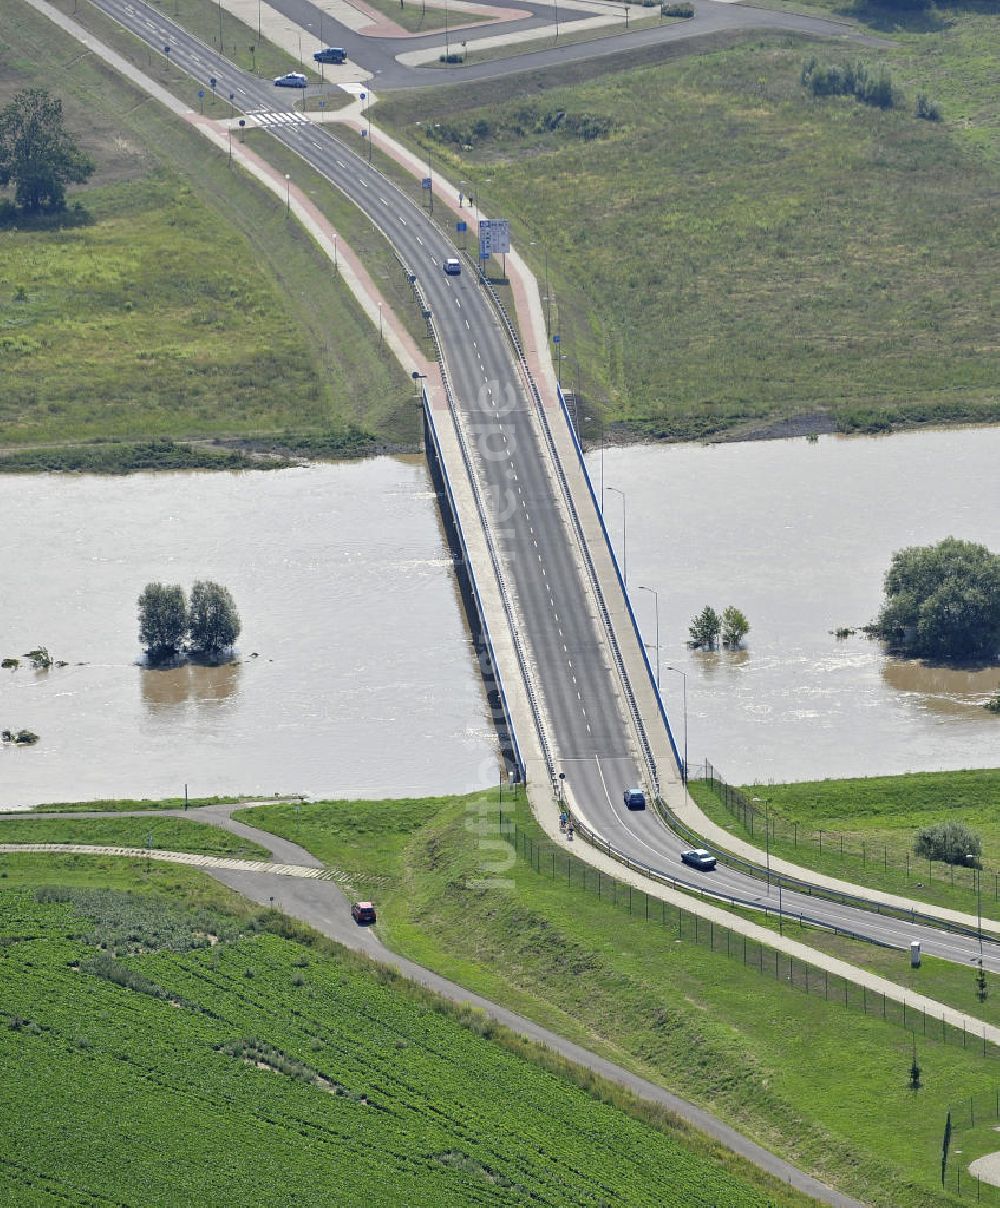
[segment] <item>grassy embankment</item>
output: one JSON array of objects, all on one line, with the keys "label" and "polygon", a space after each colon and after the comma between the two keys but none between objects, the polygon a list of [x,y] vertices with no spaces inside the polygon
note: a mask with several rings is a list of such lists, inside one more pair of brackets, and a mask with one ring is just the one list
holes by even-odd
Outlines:
[{"label": "grassy embankment", "polygon": [[21,1126],[7,1132],[0,1171],[3,1199],[15,1203],[73,1200],[300,1204],[404,1202],[420,1205],[587,1202],[682,1205],[798,1205],[807,1202],[644,1105],[458,1009],[267,913],[259,914],[224,889],[184,868],[139,873],[118,864],[113,887],[96,889],[77,864],[23,857],[5,861],[0,901],[3,920],[3,1098]]},{"label": "grassy embankment", "polygon": [[388,17],[407,32],[424,34],[443,31],[447,28],[451,30],[451,44],[457,51],[460,47],[462,27],[479,24],[492,19],[489,15],[452,8],[449,21],[444,6],[428,7],[417,0],[369,0],[370,6]]},{"label": "grassy embankment", "polygon": [[[91,185],[73,194],[90,217],[80,223],[72,213],[63,229],[7,229],[0,234],[0,340],[12,369],[0,383],[0,441],[15,464],[106,469],[185,464],[185,450],[198,465],[213,455],[212,438],[232,438],[332,455],[372,452],[382,443],[410,442],[416,435],[409,382],[391,359],[381,354],[368,323],[322,256],[280,203],[227,164],[226,159],[181,122],[138,93],[38,15],[11,0],[0,0],[0,102],[39,78],[57,80],[69,124],[99,165]],[[138,44],[108,22],[96,31],[132,48],[132,57],[155,76],[177,74],[168,62],[138,51]],[[154,438],[202,440],[201,445],[166,444]],[[91,10],[87,23],[102,25]]]},{"label": "grassy embankment", "polygon": [[[983,336],[982,314],[991,313],[997,230],[988,221],[1000,175],[987,46],[995,29],[986,13],[962,8],[948,13],[948,27],[926,35],[900,35],[898,47],[879,50],[771,34],[695,54],[696,44],[661,48],[659,65],[609,72],[607,62],[569,68],[558,86],[536,71],[488,83],[392,95],[380,101],[374,117],[412,145],[430,149],[451,178],[472,180],[488,213],[512,218],[514,238],[543,283],[547,272],[569,383],[608,403],[606,419],[636,432],[671,439],[776,430],[784,423],[850,430],[880,429],[888,424],[997,420],[996,351]],[[904,106],[883,112],[846,98],[812,98],[799,82],[802,64],[813,53],[826,62],[885,62],[908,97]],[[944,104],[942,123],[916,120],[913,103],[921,90]]]},{"label": "grassy embankment", "polygon": [[1000,769],[916,774],[902,776],[743,786],[742,792],[750,799],[760,798],[753,831],[729,810],[707,782],[691,781],[691,791],[706,814],[734,835],[764,847],[763,801],[768,803],[771,854],[837,878],[975,915],[977,907],[975,870],[920,859],[913,854],[914,838],[922,827],[958,818],[983,837],[983,869],[978,878],[984,916],[998,917],[998,881],[995,872],[1000,862],[1000,823],[996,811]]},{"label": "grassy embankment", "polygon": [[20,816],[30,817],[32,813],[48,812],[71,813],[78,813],[82,811],[153,811],[191,808],[217,804],[232,804],[266,799],[241,797],[215,796],[211,797],[189,797],[186,803],[183,797],[156,799],[117,799],[97,800],[85,803],[73,802],[46,803],[32,808],[32,812],[19,811],[6,811],[0,805],[0,813],[13,812]]},{"label": "grassy embankment", "polygon": [[[681,940],[672,914],[662,924],[609,902],[607,882],[600,901],[591,888],[533,871],[521,857],[499,877],[511,885],[476,887],[498,850],[480,851],[477,833],[490,834],[497,814],[494,799],[316,804],[301,807],[270,805],[240,813],[241,818],[300,843],[340,869],[391,878],[378,900],[380,932],[389,946],[650,1076],[715,1111],[766,1144],[869,1203],[899,1207],[953,1202],[939,1187],[940,1143],[945,1111],[951,1103],[991,1086],[998,1069],[978,1048],[916,1036],[924,1088],[914,1094],[908,1083],[913,1041],[907,1030],[824,997],[810,997],[786,984],[784,965],[777,981],[717,951]],[[934,962],[932,984],[917,983],[924,992],[947,992],[972,1013],[977,1007],[971,973]],[[537,834],[521,805],[519,826]]]},{"label": "grassy embankment", "polygon": [[65,843],[142,848],[216,856],[237,857],[251,859],[270,859],[269,851],[257,843],[217,827],[192,820],[159,817],[96,819],[75,819],[68,815],[65,819],[38,819],[27,816],[4,820],[0,827],[0,843]]}]

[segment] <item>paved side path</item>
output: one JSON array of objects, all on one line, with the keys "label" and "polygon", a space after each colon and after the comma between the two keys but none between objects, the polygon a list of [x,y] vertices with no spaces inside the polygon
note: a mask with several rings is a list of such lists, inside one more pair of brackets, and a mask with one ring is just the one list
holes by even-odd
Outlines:
[{"label": "paved side path", "polygon": [[[834,1208],[863,1208],[862,1203],[831,1188],[773,1154],[707,1112],[655,1084],[535,1023],[385,948],[373,929],[357,927],[351,917],[347,899],[305,849],[228,817],[239,805],[205,807],[185,813],[205,821],[210,811],[215,822],[265,846],[280,844],[286,855],[295,855],[296,864],[271,864],[174,852],[75,844],[0,844],[0,852],[60,852],[145,858],[199,867],[223,884],[262,905],[279,909],[342,945],[394,969],[398,974],[454,1003],[474,1007],[514,1033],[539,1044],[640,1097],[662,1107],[774,1177]],[[64,819],[135,816],[185,816],[184,810],[2,815],[0,821],[43,817]]]}]

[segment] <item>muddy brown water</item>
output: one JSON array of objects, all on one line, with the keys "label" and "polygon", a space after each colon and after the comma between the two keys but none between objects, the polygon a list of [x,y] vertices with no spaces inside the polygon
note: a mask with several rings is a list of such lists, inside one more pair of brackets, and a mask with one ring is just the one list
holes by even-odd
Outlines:
[{"label": "muddy brown water", "polygon": [[[105,797],[154,797],[219,793],[381,796],[463,791],[495,782],[496,745],[423,459],[380,458],[364,463],[245,474],[172,474],[111,478],[55,476],[0,478],[0,514],[4,516],[0,563],[0,656],[17,656],[41,644],[70,665],[38,673],[25,667],[0,673],[0,726],[33,729],[42,739],[34,748],[0,748],[0,803],[6,806]],[[190,586],[195,578],[213,578],[230,587],[244,620],[237,661],[220,667],[186,666],[156,671],[139,666],[135,598],[149,579]]]},{"label": "muddy brown water", "polygon": [[[37,747],[0,750],[0,805],[118,797],[227,793],[380,796],[459,792],[496,782],[496,747],[426,469],[420,458],[380,458],[365,463],[246,474],[0,477],[0,657],[46,645],[67,667],[0,673],[0,725],[37,731]],[[818,441],[607,449],[604,484],[626,491],[627,576],[646,642],[655,644],[653,589],[659,594],[661,683],[679,741],[684,738],[682,680],[668,665],[687,672],[689,748],[692,763],[708,756],[730,779],[762,781],[1000,765],[1000,720],[978,706],[1000,685],[1000,670],[954,670],[895,660],[860,636],[838,642],[829,631],[869,620],[878,609],[883,574],[894,549],[955,534],[1000,549],[1000,428]],[[245,623],[236,661],[223,666],[140,667],[134,601],[149,579],[190,584],[197,577],[215,578],[232,589]],[[703,654],[686,649],[687,624],[705,603],[742,607],[753,626],[743,652]],[[621,548],[621,498],[606,490],[607,525]],[[601,456],[595,449],[589,461],[599,493]]]},{"label": "muddy brown water", "polygon": [[[687,674],[689,755],[692,763],[707,757],[732,781],[805,779],[1000,765],[1000,719],[980,707],[1000,686],[1000,669],[955,670],[888,658],[879,646],[858,635],[838,642],[830,630],[867,623],[878,611],[884,574],[894,550],[953,536],[981,542],[1000,553],[1000,429],[966,429],[863,438],[832,437],[710,446],[608,448],[604,455],[605,485],[625,491],[628,581],[646,642],[655,647],[655,598],[637,585],[652,588],[659,596],[661,686],[679,741],[683,739],[683,679],[667,665]],[[685,646],[689,621],[704,605],[741,607],[751,624],[745,651],[694,653]],[[620,554],[622,543],[622,499],[605,490],[606,521]],[[596,490],[600,493],[601,454],[595,449],[587,457]]]}]

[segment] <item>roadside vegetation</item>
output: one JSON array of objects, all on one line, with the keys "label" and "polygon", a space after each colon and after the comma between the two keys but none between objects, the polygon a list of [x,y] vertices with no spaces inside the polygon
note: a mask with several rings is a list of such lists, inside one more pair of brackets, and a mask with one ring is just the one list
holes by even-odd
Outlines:
[{"label": "roadside vegetation", "polygon": [[[585,397],[607,404],[605,420],[630,432],[671,439],[795,430],[802,422],[844,431],[882,431],[894,425],[1000,419],[993,351],[981,342],[981,315],[990,312],[996,233],[987,221],[1000,172],[988,51],[993,18],[973,7],[950,10],[938,31],[899,35],[899,45],[864,49],[866,79],[878,81],[883,66],[906,103],[883,109],[838,96],[813,96],[801,78],[812,55],[844,71],[859,60],[858,48],[770,33],[686,58],[664,52],[662,64],[605,74],[579,69],[572,84],[557,87],[531,72],[496,82],[387,96],[374,115],[405,141],[431,152],[451,178],[469,180],[487,214],[512,218],[514,239],[554,298],[553,327]],[[941,103],[943,121],[919,121],[914,110],[919,92]]]},{"label": "roadside vegetation", "polygon": [[[404,1201],[415,1205],[596,1202],[752,1206],[806,1204],[806,1200],[741,1163],[654,1109],[501,1031],[476,1013],[452,1007],[270,912],[260,912],[188,870],[170,870],[169,877],[122,869],[112,890],[79,884],[79,871],[67,864],[49,870],[68,882],[60,887],[38,886],[29,857],[16,858],[0,890],[5,936],[0,952],[6,976],[1,1039],[5,1093],[18,1107],[19,1128],[8,1133],[0,1176],[2,1199],[147,1200],[151,1188],[170,1188],[170,1198],[237,1205],[253,1202],[315,1204],[363,1204]],[[74,1139],[101,1136],[101,1149]]]},{"label": "roadside vegetation", "polygon": [[[705,781],[692,780],[689,786],[703,812],[734,835],[763,848],[766,827],[771,855],[840,879],[975,915],[977,910],[977,887],[984,917],[1000,917],[1000,823],[996,809],[1000,770],[986,769],[809,782],[741,786],[741,792],[753,805],[753,819],[726,807],[725,796]],[[977,855],[981,868],[929,860],[915,850],[922,829],[957,820],[971,830],[982,845]]]},{"label": "roadside vegetation", "polygon": [[[222,438],[291,455],[299,440],[322,456],[358,455],[416,439],[410,380],[378,348],[370,327],[320,252],[295,223],[288,223],[284,205],[228,166],[224,155],[102,66],[43,18],[11,0],[0,0],[0,101],[5,102],[34,78],[57,78],[67,126],[98,167],[89,186],[70,194],[67,222],[0,231],[0,347],[12,369],[0,383],[2,445],[14,468],[127,469],[140,465],[242,465],[242,450],[188,443],[185,438]],[[172,65],[149,62],[150,72],[171,73]],[[85,208],[82,217],[72,210],[78,198]]]},{"label": "roadside vegetation", "polygon": [[[620,1061],[709,1108],[784,1155],[870,1203],[898,1208],[954,1202],[940,1187],[940,1145],[946,1105],[990,1085],[997,1066],[977,1049],[917,1036],[923,1088],[911,1090],[912,1033],[893,1024],[768,978],[727,955],[681,939],[675,926],[659,924],[572,884],[518,858],[498,876],[501,884],[482,884],[484,865],[502,864],[496,847],[480,848],[480,838],[495,836],[497,801],[493,795],[440,802],[361,802],[259,807],[239,817],[298,842],[340,869],[390,877],[377,896],[380,932],[389,946]],[[976,1006],[970,972],[944,968],[934,988],[950,988],[969,1011]],[[523,803],[507,803],[525,833],[541,838]]]},{"label": "roadside vegetation", "polygon": [[4,819],[0,826],[0,843],[65,843],[142,848],[206,855],[268,860],[269,852],[259,844],[214,826],[184,818],[151,817],[110,819],[87,818],[43,819],[20,813]]},{"label": "roadside vegetation", "polygon": [[[186,802],[184,797],[166,798],[157,800],[145,799],[113,799],[84,802],[65,802],[45,804],[35,807],[30,811],[10,811],[22,816],[30,817],[32,812],[45,812],[78,813],[82,811],[127,811],[140,810],[147,811],[183,809],[215,804],[230,804],[248,800],[242,797],[214,796],[216,797],[190,797]],[[6,812],[0,807],[0,813]]]}]

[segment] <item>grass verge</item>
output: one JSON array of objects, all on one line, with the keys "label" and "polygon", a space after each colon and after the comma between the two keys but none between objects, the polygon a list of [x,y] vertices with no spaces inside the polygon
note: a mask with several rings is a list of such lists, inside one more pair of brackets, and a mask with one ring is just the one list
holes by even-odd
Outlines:
[{"label": "grass verge", "polygon": [[187,819],[154,817],[109,819],[75,819],[68,815],[63,819],[39,819],[19,815],[6,818],[0,825],[0,843],[67,843],[126,847],[185,852],[195,854],[253,859],[270,859],[269,851],[257,843],[217,827]]},{"label": "grass verge", "polygon": [[[390,877],[378,903],[381,932],[389,946],[594,1048],[713,1110],[760,1141],[867,1203],[897,1207],[953,1202],[939,1187],[940,1142],[946,1105],[987,1085],[995,1067],[974,1048],[917,1036],[924,1087],[914,1094],[908,1082],[913,1040],[909,1031],[824,998],[809,997],[734,960],[684,942],[673,925],[648,922],[579,887],[537,872],[520,858],[509,864],[497,847],[480,848],[481,839],[495,834],[496,796],[439,802],[366,802],[264,807],[239,813],[241,818],[294,840],[342,868]],[[518,825],[538,834],[521,805]]]},{"label": "grass verge", "polygon": [[[154,437],[173,439],[219,436],[275,440],[292,447],[297,437],[308,437],[328,452],[374,452],[379,444],[412,443],[417,435],[408,379],[377,350],[369,325],[323,256],[297,224],[288,222],[280,200],[270,197],[179,120],[167,114],[36,14],[11,0],[0,0],[2,99],[38,77],[57,78],[69,121],[100,166],[92,186],[77,194],[91,219],[59,230],[0,232],[0,260],[6,285],[0,288],[0,339],[17,369],[0,384],[0,415],[5,445],[72,444],[108,437],[130,445]],[[122,469],[137,465],[134,450],[23,453],[13,466],[95,468],[109,461]],[[223,466],[240,458],[223,454]]]},{"label": "grass verge", "polygon": [[[746,786],[740,790],[751,802],[757,798],[756,816],[730,812],[723,797],[705,781],[691,781],[690,790],[704,812],[736,837],[764,845],[766,801],[770,854],[843,880],[975,915],[977,910],[977,886],[984,916],[996,918],[1000,892],[1000,830],[994,805],[1000,785],[1000,769],[967,771]],[[984,868],[977,874],[973,869],[919,859],[912,850],[919,828],[957,818],[982,836]]]},{"label": "grass verge", "polygon": [[[996,421],[995,352],[982,342],[979,315],[989,310],[996,235],[985,219],[997,187],[997,166],[963,128],[971,121],[985,143],[994,136],[981,48],[989,36],[989,18],[955,9],[947,32],[891,50],[862,50],[791,36],[767,35],[687,56],[565,85],[536,71],[496,82],[390,95],[377,106],[377,120],[419,149],[430,147],[451,177],[473,179],[487,213],[512,218],[514,239],[542,278],[545,250],[563,351],[579,359],[583,395],[608,401],[608,418],[649,436],[673,439],[762,432],[807,416],[831,429],[877,431],[896,424]],[[812,54],[832,63],[863,57],[874,67],[884,61],[907,92],[908,104],[883,112],[844,98],[812,98],[800,83],[801,65]],[[936,56],[946,47],[951,92],[962,88],[966,111],[945,97],[945,122],[917,121],[912,103],[942,75]]]}]

